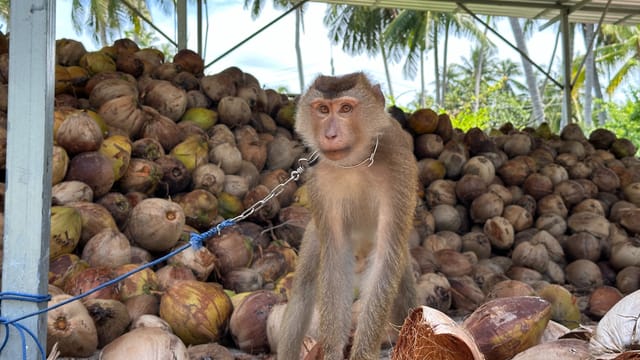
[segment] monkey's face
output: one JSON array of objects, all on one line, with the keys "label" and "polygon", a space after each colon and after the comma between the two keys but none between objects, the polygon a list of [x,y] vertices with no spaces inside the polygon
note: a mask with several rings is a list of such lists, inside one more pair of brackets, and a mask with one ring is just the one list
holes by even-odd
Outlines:
[{"label": "monkey's face", "polygon": [[358,151],[362,131],[361,126],[359,102],[356,98],[346,96],[335,98],[317,98],[310,103],[311,126],[318,148],[327,159],[337,161],[347,158],[354,151]]}]

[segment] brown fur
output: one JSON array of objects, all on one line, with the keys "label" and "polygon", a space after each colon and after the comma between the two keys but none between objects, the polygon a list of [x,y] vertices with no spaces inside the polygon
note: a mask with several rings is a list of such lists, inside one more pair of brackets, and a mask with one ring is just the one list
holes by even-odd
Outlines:
[{"label": "brown fur", "polygon": [[[411,307],[415,306],[415,281],[409,262],[408,239],[416,203],[417,171],[412,151],[410,136],[385,112],[379,87],[371,85],[363,74],[357,73],[337,78],[323,76],[316,80],[300,101],[296,121],[296,129],[311,148],[320,150],[320,160],[310,171],[308,184],[312,208],[312,220],[305,232],[294,280],[292,297],[289,301],[282,326],[278,349],[278,359],[297,360],[302,340],[307,330],[314,305],[318,308],[320,315],[320,339],[325,359],[341,359],[351,331],[351,310],[354,286],[359,285],[362,310],[359,315],[351,349],[350,359],[377,359],[384,330],[389,321],[399,326]],[[373,164],[347,168],[340,167],[354,165],[371,155],[377,137],[379,141]],[[362,265],[366,265],[361,284],[357,284],[356,270]]]}]

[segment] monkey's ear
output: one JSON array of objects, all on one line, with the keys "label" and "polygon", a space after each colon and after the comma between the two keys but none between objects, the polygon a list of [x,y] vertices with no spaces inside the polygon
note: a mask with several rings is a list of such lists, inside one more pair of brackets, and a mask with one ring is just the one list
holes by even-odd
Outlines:
[{"label": "monkey's ear", "polygon": [[377,101],[378,100],[384,107],[385,103],[385,99],[383,94],[381,88],[380,84],[376,84],[372,86],[372,91]]}]

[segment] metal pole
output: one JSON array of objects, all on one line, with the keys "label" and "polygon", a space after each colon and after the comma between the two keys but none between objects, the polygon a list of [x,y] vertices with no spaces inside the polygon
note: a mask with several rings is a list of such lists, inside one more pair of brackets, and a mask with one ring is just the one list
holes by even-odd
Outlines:
[{"label": "metal pole", "polygon": [[202,40],[203,34],[202,27],[203,19],[202,21],[203,15],[203,10],[202,1],[205,1],[203,0],[197,0],[197,51],[199,55],[203,58],[204,58],[203,49],[203,38]]},{"label": "metal pole", "polygon": [[561,23],[562,42],[563,50],[563,79],[564,85],[562,115],[561,127],[562,127],[572,122],[572,104],[571,93],[572,89],[571,82],[571,66],[572,62],[570,29],[568,17],[569,13],[568,9],[562,10]]},{"label": "metal pole", "polygon": [[[18,292],[33,295],[47,295],[48,289],[51,183],[53,104],[54,93],[55,31],[55,0],[12,0],[10,13],[11,49],[9,60],[10,71],[9,75],[7,159],[4,240],[4,256],[2,276],[2,290]],[[0,359],[22,359],[24,349],[27,359],[41,359],[37,346],[28,335],[24,345],[17,330],[10,325],[8,342],[0,354]],[[3,299],[1,310],[3,318],[10,320],[42,309],[48,304]],[[32,331],[42,345],[46,345],[46,313],[21,320],[19,324]],[[4,337],[5,328],[3,327],[0,336]]]},{"label": "metal pole", "polygon": [[178,49],[186,49],[187,47],[187,0],[177,0],[177,29]]}]

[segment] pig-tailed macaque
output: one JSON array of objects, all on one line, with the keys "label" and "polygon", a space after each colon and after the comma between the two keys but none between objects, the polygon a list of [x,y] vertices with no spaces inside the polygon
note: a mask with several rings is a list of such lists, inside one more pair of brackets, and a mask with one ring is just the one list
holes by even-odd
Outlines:
[{"label": "pig-tailed macaque", "polygon": [[319,152],[319,162],[311,167],[307,181],[312,209],[312,219],[307,228],[302,242],[292,291],[281,326],[277,351],[278,359],[298,360],[302,343],[315,306],[320,314],[319,340],[325,360],[343,359],[351,330],[351,307],[354,300],[354,288],[358,288],[359,298],[362,304],[350,349],[349,359],[378,359],[383,333],[390,322],[400,327],[411,306],[415,306],[415,279],[409,262],[408,237],[411,229],[416,204],[417,170],[410,137],[385,110],[384,98],[379,85],[372,85],[363,73],[355,73],[339,77],[319,76],[300,99],[297,110],[295,128],[308,147]]}]

